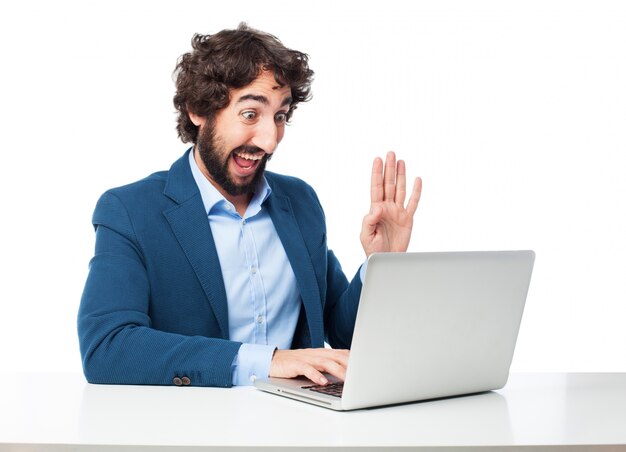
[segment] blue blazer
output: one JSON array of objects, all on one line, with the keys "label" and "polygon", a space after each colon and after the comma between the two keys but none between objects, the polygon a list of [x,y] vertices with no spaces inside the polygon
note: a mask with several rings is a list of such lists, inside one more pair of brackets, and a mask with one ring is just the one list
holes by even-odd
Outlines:
[{"label": "blue blazer", "polygon": [[[92,218],[96,233],[95,255],[91,261],[78,315],[78,331],[84,374],[90,383],[170,385],[184,377],[185,384],[228,387],[232,385],[232,364],[241,343],[230,341],[225,288],[215,245],[200,193],[191,173],[187,152],[167,171],[159,172],[135,183],[107,191],[98,201]],[[361,285],[358,272],[349,284],[333,252],[327,248],[324,212],[313,189],[301,180],[267,172],[266,177],[272,191],[265,204],[294,271],[302,303],[302,309],[291,348],[323,347],[325,339],[334,348],[350,348]]]}]

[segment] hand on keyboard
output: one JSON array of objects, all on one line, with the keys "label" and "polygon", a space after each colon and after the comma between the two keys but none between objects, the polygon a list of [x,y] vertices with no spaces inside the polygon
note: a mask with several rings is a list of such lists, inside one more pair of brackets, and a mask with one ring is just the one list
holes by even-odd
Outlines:
[{"label": "hand on keyboard", "polygon": [[313,382],[322,385],[326,385],[328,381],[321,372],[325,372],[343,381],[345,377],[349,354],[349,350],[342,350],[323,348],[318,348],[314,349],[284,350],[276,350],[272,359],[270,370],[270,376],[274,377],[291,378],[302,376],[309,378]]}]

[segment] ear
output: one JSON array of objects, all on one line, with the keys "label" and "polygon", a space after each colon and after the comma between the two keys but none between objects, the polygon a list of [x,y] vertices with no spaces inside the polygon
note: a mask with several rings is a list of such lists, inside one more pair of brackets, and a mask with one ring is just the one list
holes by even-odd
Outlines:
[{"label": "ear", "polygon": [[199,127],[203,127],[206,122],[207,118],[205,117],[200,116],[194,113],[189,111],[188,115],[193,124]]}]

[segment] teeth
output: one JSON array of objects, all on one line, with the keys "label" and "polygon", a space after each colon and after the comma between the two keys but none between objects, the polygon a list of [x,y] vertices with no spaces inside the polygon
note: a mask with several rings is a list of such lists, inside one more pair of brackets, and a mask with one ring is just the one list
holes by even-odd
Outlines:
[{"label": "teeth", "polygon": [[241,158],[248,160],[254,161],[259,160],[263,158],[263,154],[262,153],[250,154],[237,153],[236,155]]}]

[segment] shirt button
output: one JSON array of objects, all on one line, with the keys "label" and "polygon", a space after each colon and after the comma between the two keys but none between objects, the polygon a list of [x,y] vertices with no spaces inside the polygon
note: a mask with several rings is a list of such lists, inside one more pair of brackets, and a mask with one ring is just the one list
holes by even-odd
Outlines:
[{"label": "shirt button", "polygon": [[178,377],[175,377],[173,380],[173,384],[177,386],[182,386],[183,384],[182,379]]},{"label": "shirt button", "polygon": [[190,385],[191,381],[187,376],[185,376],[181,378],[181,380],[183,385],[186,386]]},{"label": "shirt button", "polygon": [[262,324],[264,320],[263,316],[261,315],[260,314],[257,318],[257,322],[258,324]]},{"label": "shirt button", "polygon": [[244,218],[242,221],[242,225],[246,225],[246,221]]},{"label": "shirt button", "polygon": [[251,271],[251,274],[255,274],[257,273],[257,269],[256,267],[252,267],[250,271]]},{"label": "shirt button", "polygon": [[254,383],[257,378],[256,375],[252,374],[249,378],[250,382]]}]

